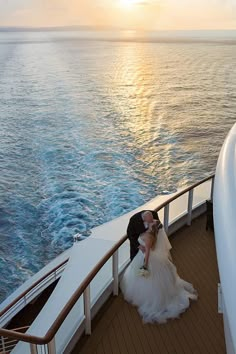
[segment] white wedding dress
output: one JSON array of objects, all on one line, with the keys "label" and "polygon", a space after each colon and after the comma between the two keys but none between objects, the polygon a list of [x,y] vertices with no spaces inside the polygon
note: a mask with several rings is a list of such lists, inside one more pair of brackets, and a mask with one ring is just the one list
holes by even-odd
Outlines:
[{"label": "white wedding dress", "polygon": [[[158,231],[156,244],[154,250],[151,250],[149,260],[148,269],[150,273],[147,277],[140,276],[139,271],[143,264],[144,260],[144,255],[140,249],[136,256],[127,268],[121,281],[121,287],[125,300],[138,307],[138,311],[142,317],[144,322],[153,322],[164,323],[167,319],[176,318],[190,306],[190,299],[197,300],[197,293],[191,284],[185,281],[178,276],[176,268],[170,260],[170,252],[171,246],[163,228]],[[144,241],[139,236],[138,240],[141,245],[145,245]]]}]

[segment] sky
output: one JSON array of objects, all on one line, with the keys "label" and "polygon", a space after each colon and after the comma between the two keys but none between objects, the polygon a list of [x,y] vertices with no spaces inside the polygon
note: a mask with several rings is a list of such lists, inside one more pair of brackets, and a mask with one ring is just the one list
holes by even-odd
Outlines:
[{"label": "sky", "polygon": [[123,28],[128,29],[154,30],[181,30],[210,29],[236,29],[236,0],[0,0],[0,26],[26,26],[35,27],[85,25],[100,27],[102,26]]}]

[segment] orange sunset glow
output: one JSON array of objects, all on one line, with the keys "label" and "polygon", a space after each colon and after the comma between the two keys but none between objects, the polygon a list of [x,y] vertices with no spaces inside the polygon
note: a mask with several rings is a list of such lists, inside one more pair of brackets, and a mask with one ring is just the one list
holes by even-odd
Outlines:
[{"label": "orange sunset glow", "polygon": [[141,28],[146,30],[161,29],[231,29],[236,28],[236,6],[234,0],[225,1],[221,0],[156,0],[24,0],[20,1],[14,0],[10,1],[0,0],[0,26],[30,26],[34,27],[41,26],[60,26],[75,25],[104,26],[116,28],[137,29]]}]

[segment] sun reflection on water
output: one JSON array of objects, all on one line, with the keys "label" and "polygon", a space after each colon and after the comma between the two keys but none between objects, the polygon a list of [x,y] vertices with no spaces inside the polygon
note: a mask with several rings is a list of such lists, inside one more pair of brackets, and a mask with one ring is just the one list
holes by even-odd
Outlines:
[{"label": "sun reflection on water", "polygon": [[[165,136],[166,119],[166,113],[163,109],[159,112],[158,105],[158,100],[154,99],[160,94],[156,90],[162,84],[159,81],[158,68],[153,66],[148,44],[141,47],[137,44],[132,43],[131,45],[126,45],[121,48],[119,55],[119,63],[114,76],[111,81],[110,86],[112,88],[110,93],[112,97],[114,108],[118,113],[119,117],[121,135],[128,137],[132,141],[131,145],[135,144],[138,148],[138,152],[136,156],[145,167],[147,174],[154,176],[161,167],[166,177],[167,182],[170,175],[169,170],[172,162],[171,160],[173,147],[177,141],[171,141],[171,136]],[[165,137],[165,143],[162,142]]]}]

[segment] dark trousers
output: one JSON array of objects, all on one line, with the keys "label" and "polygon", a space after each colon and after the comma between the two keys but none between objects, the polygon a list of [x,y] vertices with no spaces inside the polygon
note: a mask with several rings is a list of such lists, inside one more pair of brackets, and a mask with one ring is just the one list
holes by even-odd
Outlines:
[{"label": "dark trousers", "polygon": [[206,226],[206,230],[208,230],[208,228],[209,228],[214,231],[213,213],[213,202],[209,200],[207,200],[206,203],[207,209],[206,213],[207,217]]},{"label": "dark trousers", "polygon": [[132,262],[133,259],[137,254],[139,250],[139,242],[135,239],[130,238],[129,241],[130,239],[130,258]]}]

